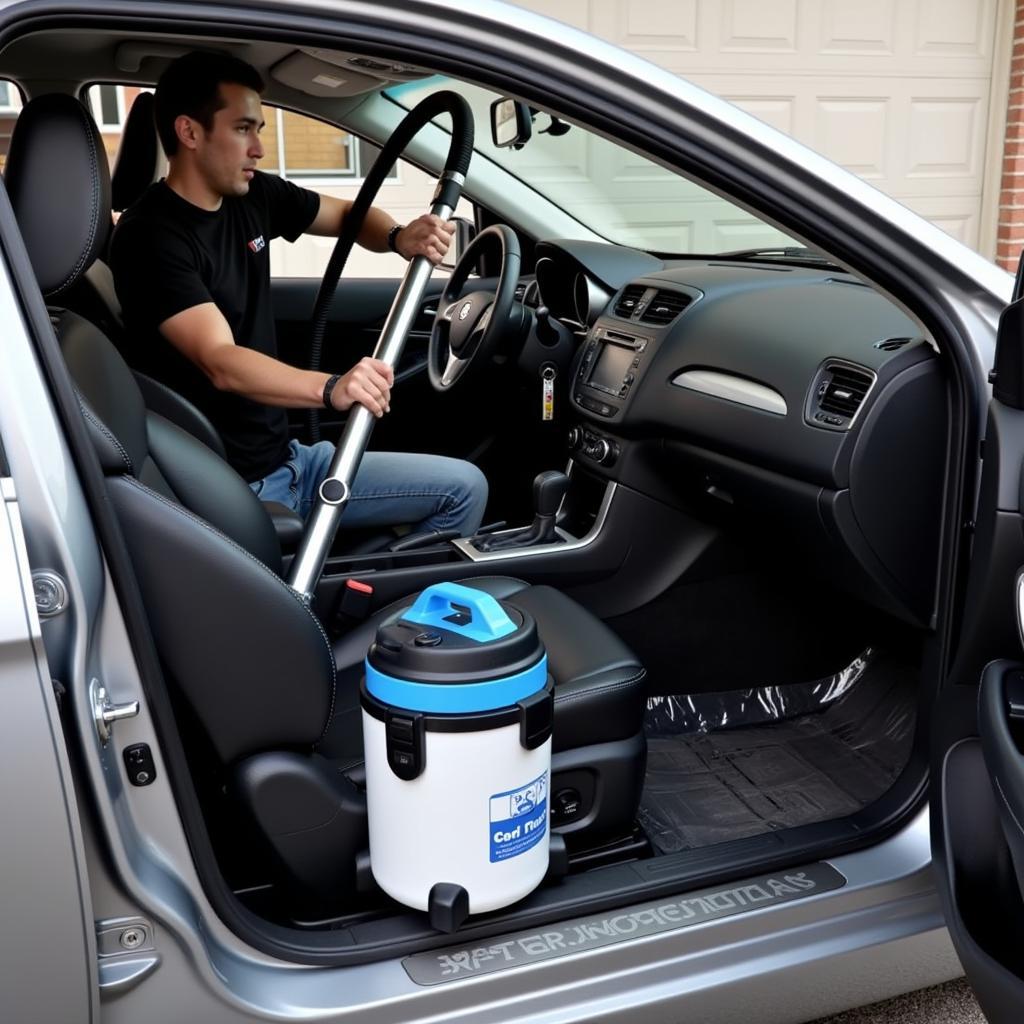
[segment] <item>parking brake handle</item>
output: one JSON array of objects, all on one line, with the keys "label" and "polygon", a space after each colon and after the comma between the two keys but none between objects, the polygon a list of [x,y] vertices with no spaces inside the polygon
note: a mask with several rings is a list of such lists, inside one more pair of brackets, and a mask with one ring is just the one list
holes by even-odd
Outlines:
[{"label": "parking brake handle", "polygon": [[479,551],[492,551],[528,547],[541,544],[556,543],[562,540],[555,531],[556,515],[568,488],[569,480],[565,473],[558,471],[545,471],[534,477],[533,494],[535,514],[531,525],[522,529],[495,534],[474,537],[471,542]]}]

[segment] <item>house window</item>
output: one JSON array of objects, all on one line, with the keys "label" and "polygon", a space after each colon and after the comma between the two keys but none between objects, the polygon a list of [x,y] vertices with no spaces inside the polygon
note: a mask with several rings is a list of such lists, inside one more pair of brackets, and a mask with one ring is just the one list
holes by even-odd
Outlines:
[{"label": "house window", "polygon": [[87,91],[87,101],[90,109],[101,131],[118,131],[123,127],[125,116],[125,101],[123,87],[111,84],[91,85]]},{"label": "house window", "polygon": [[22,99],[18,87],[12,82],[5,80],[0,80],[0,172],[5,163],[13,128],[22,107]]},{"label": "house window", "polygon": [[[322,183],[341,183],[362,179],[372,166],[379,150],[371,144],[355,137],[342,130],[314,118],[264,105],[266,124],[262,134],[265,156],[260,165],[262,169],[305,184]],[[396,182],[400,179],[397,165],[389,173],[385,181]]]},{"label": "house window", "polygon": [[4,80],[0,80],[0,116],[7,115],[15,115],[20,112],[22,105],[20,93],[18,89],[12,82]]}]

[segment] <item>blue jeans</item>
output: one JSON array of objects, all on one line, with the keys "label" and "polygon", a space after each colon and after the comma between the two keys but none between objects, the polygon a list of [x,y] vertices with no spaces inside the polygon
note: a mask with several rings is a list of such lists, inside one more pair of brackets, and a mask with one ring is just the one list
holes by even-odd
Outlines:
[{"label": "blue jeans", "polygon": [[[391,526],[412,523],[414,533],[457,528],[463,536],[471,536],[481,524],[488,493],[488,483],[480,470],[466,461],[435,455],[382,452],[368,452],[363,455],[341,523],[344,528]],[[263,479],[249,485],[261,500],[282,503],[307,518],[315,498],[317,489],[326,476],[335,452],[335,445],[325,440],[309,447],[292,439],[287,461]]]}]

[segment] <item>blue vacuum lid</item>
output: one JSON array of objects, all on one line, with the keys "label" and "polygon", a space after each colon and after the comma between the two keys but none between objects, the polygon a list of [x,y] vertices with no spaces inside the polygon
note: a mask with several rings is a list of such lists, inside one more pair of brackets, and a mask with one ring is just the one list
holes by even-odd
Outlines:
[{"label": "blue vacuum lid", "polygon": [[[433,710],[471,710],[506,706],[543,688],[547,675],[546,656],[533,619],[528,613],[499,601],[481,590],[449,582],[430,586],[397,618],[380,626],[366,657],[366,681],[369,692],[380,700],[411,708],[420,703],[414,690],[406,690],[406,684],[423,687],[473,687],[475,709],[461,706],[467,702],[453,693],[440,703],[460,705]],[[478,688],[482,684],[506,683],[502,686],[492,686],[487,694]]]}]

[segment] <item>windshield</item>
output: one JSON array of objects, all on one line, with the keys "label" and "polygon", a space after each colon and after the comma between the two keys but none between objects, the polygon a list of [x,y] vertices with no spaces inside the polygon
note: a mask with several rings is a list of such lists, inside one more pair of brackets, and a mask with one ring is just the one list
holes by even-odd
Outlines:
[{"label": "windshield", "polygon": [[755,216],[684,177],[577,125],[557,136],[548,132],[553,118],[542,112],[534,117],[532,139],[521,149],[495,148],[490,133],[490,105],[498,96],[478,86],[437,77],[388,89],[387,95],[409,110],[429,94],[450,88],[464,96],[472,108],[476,124],[476,150],[494,161],[604,239],[646,250],[672,254],[708,254],[796,245],[793,239]]}]

